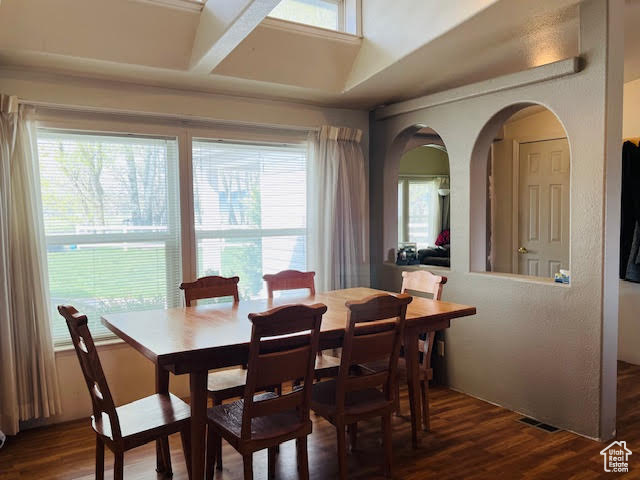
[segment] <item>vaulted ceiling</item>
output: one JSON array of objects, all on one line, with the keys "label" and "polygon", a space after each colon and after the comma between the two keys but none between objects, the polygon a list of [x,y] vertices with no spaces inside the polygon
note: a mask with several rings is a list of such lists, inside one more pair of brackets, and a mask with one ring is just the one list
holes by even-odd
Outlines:
[{"label": "vaulted ceiling", "polygon": [[266,17],[280,0],[208,0],[203,6],[195,0],[0,0],[0,68],[36,70],[201,91],[265,98],[286,99],[320,104],[365,108],[434,92],[563,59],[578,54],[579,0],[460,0],[451,3],[438,0],[364,0],[362,14],[362,37],[329,31]]}]

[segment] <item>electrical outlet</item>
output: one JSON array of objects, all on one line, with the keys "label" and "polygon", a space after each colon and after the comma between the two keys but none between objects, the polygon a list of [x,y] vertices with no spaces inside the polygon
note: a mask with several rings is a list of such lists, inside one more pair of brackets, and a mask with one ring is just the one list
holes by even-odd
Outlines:
[{"label": "electrical outlet", "polygon": [[445,345],[444,341],[440,340],[438,340],[437,343],[437,351],[439,356],[444,357],[445,351]]}]

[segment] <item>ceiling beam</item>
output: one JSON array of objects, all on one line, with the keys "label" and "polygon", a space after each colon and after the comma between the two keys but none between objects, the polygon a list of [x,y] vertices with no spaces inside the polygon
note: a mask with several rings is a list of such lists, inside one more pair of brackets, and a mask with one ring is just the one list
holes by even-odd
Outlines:
[{"label": "ceiling beam", "polygon": [[281,0],[208,0],[202,11],[198,27],[194,39],[189,68],[193,72],[204,74],[208,74],[243,40],[250,34],[253,30],[277,5]]}]

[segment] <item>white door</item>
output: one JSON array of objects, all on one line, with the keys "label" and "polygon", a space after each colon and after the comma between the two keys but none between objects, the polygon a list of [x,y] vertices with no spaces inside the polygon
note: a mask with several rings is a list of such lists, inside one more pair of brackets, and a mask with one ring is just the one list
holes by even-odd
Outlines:
[{"label": "white door", "polygon": [[551,277],[561,269],[569,269],[569,213],[570,159],[568,142],[566,138],[520,144],[519,154],[518,243],[518,273],[541,277]]}]

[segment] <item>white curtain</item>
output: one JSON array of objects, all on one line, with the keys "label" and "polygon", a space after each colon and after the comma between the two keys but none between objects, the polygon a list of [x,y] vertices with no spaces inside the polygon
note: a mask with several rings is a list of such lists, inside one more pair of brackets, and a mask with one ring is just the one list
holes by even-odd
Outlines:
[{"label": "white curtain", "polygon": [[44,235],[37,170],[37,151],[34,122],[29,119],[29,113],[23,105],[18,109],[15,97],[0,96],[0,225],[0,429],[11,436],[18,432],[20,421],[53,416],[61,411],[57,372],[49,322],[49,303]]},{"label": "white curtain", "polygon": [[316,271],[316,288],[321,291],[369,285],[368,258],[368,185],[362,144],[362,131],[355,129],[323,126],[320,131],[311,135],[310,142],[310,175],[309,184],[311,195],[309,205],[309,267]]}]

